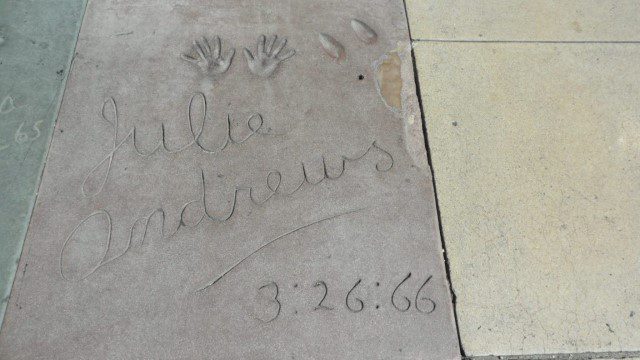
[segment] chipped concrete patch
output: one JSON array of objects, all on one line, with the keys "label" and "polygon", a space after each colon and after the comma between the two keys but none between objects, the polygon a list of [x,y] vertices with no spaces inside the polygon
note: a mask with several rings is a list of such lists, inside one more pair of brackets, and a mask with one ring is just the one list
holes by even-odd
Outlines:
[{"label": "chipped concrete patch", "polygon": [[391,108],[395,112],[401,111],[402,107],[402,91],[403,83],[401,75],[401,61],[397,52],[391,52],[386,54],[376,68],[376,81],[380,94],[384,101],[387,107]]},{"label": "chipped concrete patch", "polygon": [[415,165],[424,170],[430,178],[431,174],[426,153],[420,107],[416,93],[416,86],[413,68],[412,50],[410,43],[398,42],[396,49],[387,52],[380,58],[373,63],[372,67],[374,71],[376,88],[385,105],[394,116],[403,120],[405,128],[404,140],[407,151],[414,161]]}]

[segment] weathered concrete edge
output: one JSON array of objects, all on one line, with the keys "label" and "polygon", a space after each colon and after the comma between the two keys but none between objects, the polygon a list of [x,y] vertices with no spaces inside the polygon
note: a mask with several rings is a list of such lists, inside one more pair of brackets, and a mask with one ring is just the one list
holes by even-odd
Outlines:
[{"label": "weathered concrete edge", "polygon": [[543,354],[519,355],[511,355],[473,356],[463,358],[466,360],[590,360],[605,359],[609,360],[616,359],[625,359],[640,358],[640,351],[625,351],[621,352],[589,352],[585,353]]},{"label": "weathered concrete edge", "polygon": [[515,40],[487,40],[465,39],[438,39],[416,38],[412,38],[413,43],[423,42],[424,43],[467,43],[490,44],[501,44],[499,43],[508,44],[620,44],[624,45],[635,44],[640,44],[640,41],[610,41],[588,40]]},{"label": "weathered concrete edge", "polygon": [[28,207],[26,220],[18,238],[18,246],[21,250],[17,257],[18,260],[13,267],[8,283],[12,284],[3,289],[2,298],[7,300],[0,303],[0,333],[4,322],[4,318],[11,294],[15,283],[16,273],[21,259],[24,252],[24,245],[27,233],[31,222],[31,218],[37,199],[44,169],[46,164],[53,135],[57,121],[68,78],[75,55],[74,55],[83,21],[85,16],[88,0],[81,0],[82,4],[80,12],[80,17],[75,30],[75,36],[71,40],[72,46],[69,50],[66,65],[66,71],[55,96],[55,107],[52,112],[53,118],[48,120],[52,121],[45,135],[47,144],[42,155],[42,159],[37,173],[37,177],[35,185],[35,194],[31,200]]},{"label": "weathered concrete edge", "polygon": [[415,100],[415,104],[419,118],[415,124],[405,124],[413,127],[415,132],[420,132],[422,137],[422,151],[426,157],[427,169],[423,169],[430,174],[429,175],[432,185],[436,211],[435,215],[438,226],[442,252],[441,257],[444,264],[446,277],[448,284],[451,303],[452,314],[456,331],[459,351],[462,358],[465,359],[465,353],[460,333],[458,317],[456,306],[456,296],[452,281],[448,256],[446,246],[446,241],[444,235],[439,204],[437,188],[430,150],[427,130],[426,115],[423,104],[422,89],[420,82],[414,47],[415,41],[411,31],[410,9],[407,5],[407,0],[403,0],[405,14],[406,18],[410,44],[409,50],[410,54],[411,72],[414,77],[412,83]]}]

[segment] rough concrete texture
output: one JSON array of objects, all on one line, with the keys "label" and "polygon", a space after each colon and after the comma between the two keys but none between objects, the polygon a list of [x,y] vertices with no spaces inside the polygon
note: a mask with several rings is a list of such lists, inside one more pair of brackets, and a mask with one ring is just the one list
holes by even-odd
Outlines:
[{"label": "rough concrete texture", "polygon": [[89,358],[218,359],[352,359],[357,358],[460,359],[418,106],[406,19],[402,1],[203,1],[109,1],[90,1],[82,29],[10,302],[0,337],[0,359],[85,359]]},{"label": "rough concrete texture", "polygon": [[413,39],[478,40],[487,40],[570,41],[638,41],[640,24],[640,2],[633,0],[566,0],[562,1],[552,0],[513,0],[509,1],[497,0],[452,0],[448,1],[430,0],[406,0]]},{"label": "rough concrete texture", "polygon": [[46,152],[48,148],[54,123],[59,107],[60,99],[76,40],[84,7],[85,0],[38,1],[18,0],[2,0],[0,4],[0,297],[0,324],[3,317],[39,183]]},{"label": "rough concrete texture", "polygon": [[465,360],[622,360],[620,359],[629,360],[639,360],[638,356],[640,352],[616,352],[578,353],[548,354],[509,355],[495,356],[478,356],[464,357]]},{"label": "rough concrete texture", "polygon": [[417,43],[415,48],[429,142],[436,180],[444,237],[447,248],[462,343],[466,355],[570,353],[577,352],[631,351],[640,349],[640,250],[638,246],[640,203],[640,77],[640,46],[619,44],[497,44],[475,43]]}]

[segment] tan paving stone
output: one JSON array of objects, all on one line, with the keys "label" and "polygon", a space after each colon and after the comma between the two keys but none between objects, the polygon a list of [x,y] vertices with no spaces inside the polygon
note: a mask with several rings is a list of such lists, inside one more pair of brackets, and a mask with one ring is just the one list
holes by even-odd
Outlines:
[{"label": "tan paving stone", "polygon": [[406,0],[413,38],[428,39],[531,40],[609,41],[613,40],[640,41],[640,2],[632,0],[621,1],[615,0],[585,0],[581,1],[531,0],[506,1],[498,0],[452,0],[448,1],[428,0]]},{"label": "tan paving stone", "polygon": [[640,46],[615,44],[534,44],[426,43],[415,44],[418,70],[444,234],[451,270],[452,283],[457,296],[457,310],[462,343],[467,355],[564,353],[599,351],[631,351],[640,349],[640,221]]}]

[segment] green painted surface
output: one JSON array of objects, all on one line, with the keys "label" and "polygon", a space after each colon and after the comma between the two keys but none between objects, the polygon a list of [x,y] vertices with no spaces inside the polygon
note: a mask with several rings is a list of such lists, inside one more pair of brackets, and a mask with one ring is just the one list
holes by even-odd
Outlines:
[{"label": "green painted surface", "polygon": [[0,0],[0,298],[0,322],[4,315],[38,187],[50,140],[84,11],[86,0]]}]

